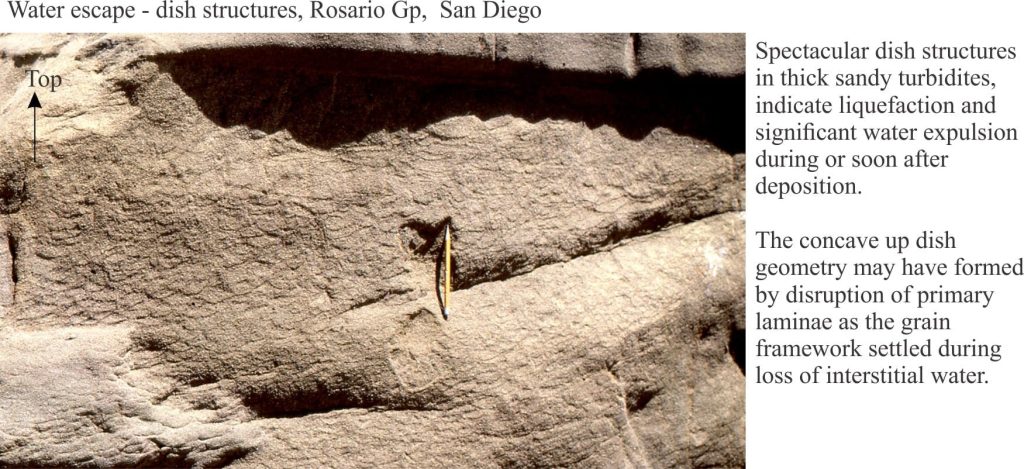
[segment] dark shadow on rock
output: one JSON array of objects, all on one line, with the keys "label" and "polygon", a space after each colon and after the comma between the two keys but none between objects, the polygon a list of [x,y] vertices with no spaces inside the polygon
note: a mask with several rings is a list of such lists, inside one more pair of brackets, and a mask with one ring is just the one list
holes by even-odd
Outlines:
[{"label": "dark shadow on rock", "polygon": [[729,351],[734,361],[743,373],[745,376],[745,348],[746,344],[745,335],[745,330],[741,329],[733,329],[730,335],[729,346]]},{"label": "dark shadow on rock", "polygon": [[698,75],[680,76],[672,70],[647,70],[632,78],[606,74],[547,70],[529,64],[454,56],[331,50],[293,49],[277,46],[194,51],[152,58],[184,92],[194,99],[202,113],[221,127],[240,125],[270,133],[286,129],[300,143],[324,149],[358,141],[377,131],[418,130],[453,116],[473,115],[485,120],[509,114],[533,122],[551,118],[585,123],[588,127],[611,126],[627,139],[642,139],[658,126],[711,143],[730,153],[743,152],[744,124],[743,110],[745,77],[719,78]]}]

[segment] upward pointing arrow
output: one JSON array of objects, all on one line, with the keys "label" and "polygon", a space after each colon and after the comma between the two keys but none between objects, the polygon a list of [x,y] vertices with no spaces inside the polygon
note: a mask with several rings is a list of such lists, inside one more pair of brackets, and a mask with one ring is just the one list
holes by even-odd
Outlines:
[{"label": "upward pointing arrow", "polygon": [[36,147],[37,143],[36,130],[36,110],[42,107],[37,95],[34,91],[27,108],[33,108],[33,161],[36,161]]}]

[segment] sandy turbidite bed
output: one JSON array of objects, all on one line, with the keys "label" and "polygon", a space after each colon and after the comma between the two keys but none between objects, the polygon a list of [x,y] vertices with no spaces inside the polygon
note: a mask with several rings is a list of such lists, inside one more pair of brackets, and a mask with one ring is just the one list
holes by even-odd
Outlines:
[{"label": "sandy turbidite bed", "polygon": [[[743,37],[738,35],[483,35],[462,35],[0,36],[0,466],[61,467],[640,467],[735,468],[744,466],[743,331]],[[435,290],[440,233],[451,223],[455,261],[451,319],[442,320]],[[57,92],[27,86],[29,68],[63,77]],[[38,92],[38,157],[32,160],[32,110],[25,105]]]}]

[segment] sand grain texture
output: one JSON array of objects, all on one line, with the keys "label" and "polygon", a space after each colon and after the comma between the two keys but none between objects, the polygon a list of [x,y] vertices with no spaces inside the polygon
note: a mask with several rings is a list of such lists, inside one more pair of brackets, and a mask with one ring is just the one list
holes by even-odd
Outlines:
[{"label": "sand grain texture", "polygon": [[[0,141],[0,467],[643,467],[730,468],[744,467],[743,330],[743,37],[739,35],[10,35],[0,36]],[[442,320],[435,288],[440,234],[450,221],[454,240],[452,319]],[[55,93],[29,88],[23,74],[28,67],[62,75],[65,85]],[[31,111],[24,107],[35,90],[40,96],[38,160],[32,162]]]}]

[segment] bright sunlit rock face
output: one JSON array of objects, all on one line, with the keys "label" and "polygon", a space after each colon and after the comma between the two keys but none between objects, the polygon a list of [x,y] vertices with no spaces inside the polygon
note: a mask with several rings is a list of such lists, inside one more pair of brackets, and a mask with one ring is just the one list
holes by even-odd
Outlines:
[{"label": "bright sunlit rock face", "polygon": [[[743,290],[743,35],[482,35],[463,35],[1,36],[0,216],[0,466],[302,467],[744,467]],[[451,317],[444,321],[437,286],[445,227],[451,233]],[[63,77],[54,92],[27,86],[29,69]],[[37,159],[32,161],[30,96],[39,93]]]}]

